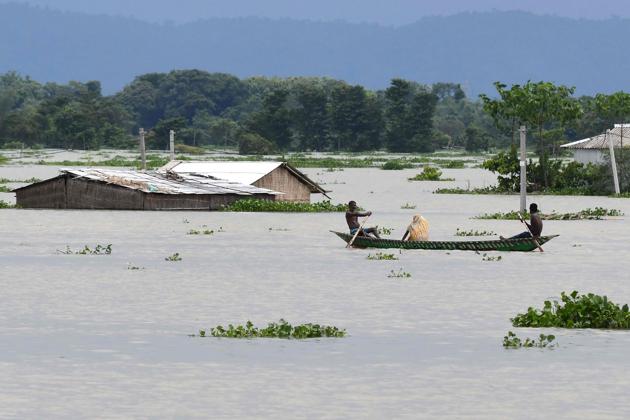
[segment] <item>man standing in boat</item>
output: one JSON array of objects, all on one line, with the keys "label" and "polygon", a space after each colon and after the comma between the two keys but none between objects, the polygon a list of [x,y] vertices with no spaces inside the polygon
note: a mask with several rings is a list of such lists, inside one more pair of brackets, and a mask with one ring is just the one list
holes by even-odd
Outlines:
[{"label": "man standing in boat", "polygon": [[530,215],[530,223],[523,221],[528,227],[528,231],[523,232],[508,239],[532,238],[532,234],[534,238],[539,238],[542,232],[543,227],[543,223],[536,203],[531,203],[529,207]]},{"label": "man standing in boat", "polygon": [[[359,217],[369,217],[372,213],[371,211],[363,212],[358,211],[357,205],[355,201],[350,201],[348,204],[348,209],[345,215],[346,221],[350,230],[350,234],[353,235],[356,233],[361,226],[358,220]],[[361,234],[368,236],[372,235],[377,238],[381,239],[380,238],[377,227],[371,227],[367,228],[363,228]]]}]

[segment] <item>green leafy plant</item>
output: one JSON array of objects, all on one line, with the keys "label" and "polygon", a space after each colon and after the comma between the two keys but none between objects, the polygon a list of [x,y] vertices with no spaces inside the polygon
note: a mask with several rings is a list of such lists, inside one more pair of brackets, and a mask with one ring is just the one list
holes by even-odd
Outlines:
[{"label": "green leafy plant", "polygon": [[496,235],[496,233],[492,231],[480,230],[482,231],[470,229],[472,230],[460,230],[460,228],[457,228],[456,231],[455,236],[462,237],[475,237],[488,236],[492,236]]},{"label": "green leafy plant", "polygon": [[329,201],[325,201],[314,203],[307,203],[250,199],[242,199],[224,207],[222,211],[243,212],[329,212],[344,212],[348,209],[345,204],[333,204]]},{"label": "green leafy plant", "polygon": [[69,255],[71,254],[80,255],[110,255],[112,252],[112,244],[104,245],[97,244],[95,248],[91,249],[88,245],[85,245],[84,248],[77,250],[73,250],[67,245],[65,250],[57,250],[58,253]]},{"label": "green leafy plant", "polygon": [[418,174],[412,178],[408,178],[409,181],[453,181],[453,178],[441,178],[442,174],[441,170],[435,167],[425,166],[422,173]]},{"label": "green leafy plant", "polygon": [[16,205],[11,204],[3,200],[0,200],[0,209],[7,209],[16,208]]},{"label": "green leafy plant", "polygon": [[485,252],[482,256],[482,261],[500,261],[502,260],[502,256],[488,256]]},{"label": "green leafy plant", "polygon": [[509,331],[503,340],[503,347],[511,349],[526,348],[551,348],[557,346],[557,342],[554,343],[555,339],[555,335],[550,335],[540,334],[537,340],[528,338],[521,340],[516,334],[511,331]]},{"label": "green leafy plant", "polygon": [[416,205],[414,204],[406,203],[399,208],[403,209],[416,209]]},{"label": "green leafy plant", "polygon": [[489,186],[489,187],[469,189],[465,189],[460,187],[448,188],[439,188],[432,193],[437,194],[459,194],[482,195],[497,195],[506,194],[506,193],[493,186]]},{"label": "green leafy plant", "polygon": [[548,327],[573,328],[620,329],[630,329],[630,314],[627,303],[621,307],[611,301],[605,296],[601,296],[590,293],[586,295],[580,295],[576,290],[567,295],[565,291],[561,293],[561,301],[545,301],[542,309],[536,309],[529,307],[526,313],[517,315],[511,320],[514,327]]},{"label": "green leafy plant", "polygon": [[377,231],[379,235],[383,235],[387,236],[392,234],[393,230],[395,230],[394,228],[382,227],[378,227]]},{"label": "green leafy plant", "polygon": [[389,160],[382,165],[380,169],[387,170],[400,170],[412,168],[415,166],[413,164],[407,161],[400,159],[391,159],[393,160]]},{"label": "green leafy plant", "polygon": [[4,185],[0,185],[0,193],[6,193],[12,191],[8,187]]},{"label": "green leafy plant", "polygon": [[[620,210],[612,209],[606,209],[601,207],[597,207],[594,209],[588,208],[578,212],[568,213],[556,213],[542,214],[541,217],[545,220],[601,220],[605,217],[610,217],[623,216],[623,214]],[[475,217],[473,219],[508,220],[518,220],[518,211],[511,211],[509,212],[486,213]],[[527,220],[530,216],[529,213],[523,213],[523,218]]]},{"label": "green leafy plant", "polygon": [[205,229],[203,230],[198,230],[192,229],[187,232],[188,235],[212,235],[215,233],[214,230]]},{"label": "green leafy plant", "polygon": [[170,256],[166,257],[165,260],[168,261],[173,262],[182,261],[182,259],[179,253],[175,253]]},{"label": "green leafy plant", "polygon": [[402,268],[397,271],[393,270],[391,270],[387,277],[390,278],[410,278],[411,276],[411,274],[407,272],[403,271],[403,269]]},{"label": "green leafy plant", "polygon": [[378,252],[376,254],[372,255],[373,254],[368,254],[367,259],[370,260],[398,260],[398,258],[393,254],[389,254]]},{"label": "green leafy plant", "polygon": [[[278,323],[270,323],[264,328],[256,328],[251,321],[247,321],[245,325],[239,325],[235,326],[230,323],[227,328],[220,325],[210,329],[210,336],[214,337],[231,338],[271,338],[294,339],[302,339],[328,337],[345,337],[346,331],[336,327],[310,323],[293,326],[283,319],[280,319]],[[199,337],[207,337],[207,330],[199,330]]]},{"label": "green leafy plant", "polygon": [[146,268],[144,267],[137,266],[130,264],[132,263],[128,263],[127,268],[127,270],[134,270],[132,271],[139,270],[143,270]]}]

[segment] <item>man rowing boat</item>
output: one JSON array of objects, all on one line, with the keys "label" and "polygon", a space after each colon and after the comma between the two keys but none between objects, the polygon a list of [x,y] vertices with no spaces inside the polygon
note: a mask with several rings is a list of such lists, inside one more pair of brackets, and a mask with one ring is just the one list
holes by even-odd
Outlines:
[{"label": "man rowing boat", "polygon": [[[523,221],[526,225],[528,227],[528,231],[523,232],[508,239],[513,239],[532,238],[532,234],[534,238],[539,238],[542,232],[543,227],[543,223],[536,203],[531,203],[529,207],[530,213],[530,223]],[[500,238],[503,239],[503,237]]]},{"label": "man rowing boat", "polygon": [[[350,201],[348,204],[348,209],[345,215],[346,221],[350,230],[350,234],[353,235],[358,231],[361,226],[357,219],[360,217],[366,217],[371,215],[373,213],[371,211],[363,212],[358,211],[358,207],[355,201]],[[363,228],[361,234],[368,236],[372,235],[377,238],[381,239],[380,238],[377,227],[372,227],[368,228]]]}]

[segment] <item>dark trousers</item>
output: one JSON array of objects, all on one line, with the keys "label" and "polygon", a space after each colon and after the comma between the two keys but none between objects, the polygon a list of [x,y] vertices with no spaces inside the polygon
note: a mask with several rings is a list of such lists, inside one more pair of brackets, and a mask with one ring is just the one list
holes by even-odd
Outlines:
[{"label": "dark trousers", "polygon": [[527,238],[531,238],[532,236],[529,231],[525,231],[527,232],[523,232],[508,239],[518,239]]}]

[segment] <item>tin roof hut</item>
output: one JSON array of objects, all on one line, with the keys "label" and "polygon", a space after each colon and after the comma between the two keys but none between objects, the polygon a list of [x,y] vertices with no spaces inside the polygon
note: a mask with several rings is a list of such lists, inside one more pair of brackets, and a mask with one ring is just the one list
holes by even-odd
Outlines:
[{"label": "tin roof hut", "polygon": [[612,140],[614,148],[630,148],[630,124],[616,124],[612,130],[610,130],[609,137],[605,133],[592,137],[561,145],[561,148],[567,149],[573,152],[575,161],[581,163],[591,163],[600,164],[605,162],[605,156],[609,150],[609,138]]},{"label": "tin roof hut", "polygon": [[234,181],[223,180],[199,175],[147,172],[148,173],[125,170],[95,169],[62,169],[59,176],[16,189],[16,204],[23,208],[80,209],[145,210],[215,210],[243,198],[252,198],[274,200],[282,193]]},{"label": "tin roof hut", "polygon": [[231,162],[203,161],[173,161],[157,170],[161,173],[169,173],[199,175],[242,183],[283,193],[282,197],[278,196],[278,200],[298,202],[310,202],[310,194],[315,193],[320,193],[328,197],[325,190],[297,169],[285,162],[247,162],[243,161]]}]

